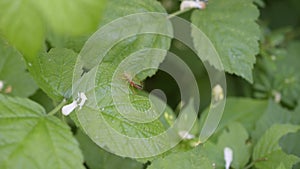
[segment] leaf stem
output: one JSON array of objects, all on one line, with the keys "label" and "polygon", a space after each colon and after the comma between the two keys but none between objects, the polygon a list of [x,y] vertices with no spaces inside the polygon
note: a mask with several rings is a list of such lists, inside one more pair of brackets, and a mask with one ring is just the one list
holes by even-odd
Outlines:
[{"label": "leaf stem", "polygon": [[261,159],[257,159],[253,161],[243,169],[250,169],[253,165],[254,167],[255,163],[263,161],[266,161],[268,159],[266,158],[259,158]]},{"label": "leaf stem", "polygon": [[194,8],[187,8],[189,9],[180,10],[168,15],[168,19],[170,19],[174,17],[187,12],[193,9]]},{"label": "leaf stem", "polygon": [[48,115],[55,115],[66,103],[67,102],[66,99],[63,99],[61,103],[48,113]]}]

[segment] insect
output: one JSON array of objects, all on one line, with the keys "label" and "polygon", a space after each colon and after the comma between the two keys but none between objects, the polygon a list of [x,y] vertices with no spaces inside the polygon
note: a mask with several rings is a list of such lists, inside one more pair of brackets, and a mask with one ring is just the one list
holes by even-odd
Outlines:
[{"label": "insect", "polygon": [[144,89],[142,88],[144,87],[140,84],[138,84],[132,80],[131,76],[127,73],[124,73],[124,78],[130,85],[130,86],[140,90]]}]

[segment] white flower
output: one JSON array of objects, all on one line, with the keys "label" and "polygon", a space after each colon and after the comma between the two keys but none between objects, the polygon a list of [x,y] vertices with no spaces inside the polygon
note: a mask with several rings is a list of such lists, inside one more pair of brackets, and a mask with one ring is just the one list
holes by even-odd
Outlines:
[{"label": "white flower", "polygon": [[81,100],[79,104],[78,104],[81,110],[82,107],[85,103],[87,99],[86,95],[82,92],[78,94],[78,95],[80,99]]},{"label": "white flower", "polygon": [[195,136],[191,134],[187,131],[179,131],[178,135],[179,133],[179,136],[183,139],[188,139],[189,140],[195,138]]},{"label": "white flower", "polygon": [[233,152],[231,148],[227,147],[225,147],[224,150],[224,155],[225,165],[225,169],[229,169],[232,161],[233,159]]},{"label": "white flower", "polygon": [[275,102],[278,103],[280,103],[282,95],[281,97],[281,94],[279,92],[275,91],[276,92],[273,92]]},{"label": "white flower", "polygon": [[62,109],[62,111],[63,115],[68,116],[74,109],[78,107],[77,101],[75,99],[71,104],[65,105]]},{"label": "white flower", "polygon": [[78,94],[78,98],[75,100],[70,104],[63,106],[62,111],[63,115],[67,116],[79,106],[80,110],[85,103],[87,99],[86,95],[84,94],[86,93],[81,92],[79,93]]},{"label": "white flower", "polygon": [[183,10],[192,8],[203,9],[206,7],[206,3],[199,0],[185,0],[184,2],[183,0],[180,6],[180,10],[182,11]]},{"label": "white flower", "polygon": [[212,89],[212,93],[214,101],[220,101],[224,99],[224,92],[222,87],[220,87],[222,86],[218,84]]},{"label": "white flower", "polygon": [[1,92],[4,86],[4,82],[2,81],[0,81],[0,90]]}]

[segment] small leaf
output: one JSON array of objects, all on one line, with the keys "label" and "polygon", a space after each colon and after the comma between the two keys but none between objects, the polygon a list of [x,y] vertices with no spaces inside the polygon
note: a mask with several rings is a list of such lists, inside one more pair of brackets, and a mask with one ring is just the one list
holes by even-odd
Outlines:
[{"label": "small leaf", "polygon": [[7,43],[3,40],[0,37],[0,80],[3,85],[0,90],[0,93],[4,93],[22,97],[27,97],[33,94],[38,88],[37,86],[30,75],[26,70],[26,66],[21,54]]},{"label": "small leaf", "polygon": [[0,164],[0,168],[7,169],[17,169],[21,168],[40,169],[40,168],[47,169],[72,169],[76,168],[80,169],[84,169],[82,156],[77,142],[73,137],[69,127],[53,116],[47,116],[44,109],[39,105],[27,99],[15,98],[0,95]]},{"label": "small leaf", "polygon": [[222,69],[213,58],[219,57],[225,70],[226,71],[240,76],[252,83],[252,69],[255,62],[255,55],[259,52],[258,43],[260,32],[258,25],[255,22],[259,15],[257,8],[252,4],[254,0],[245,0],[241,1],[231,0],[224,1],[220,0],[214,0],[209,2],[205,10],[197,10],[193,11],[191,19],[193,24],[197,26],[210,40],[215,47],[215,51],[207,50],[207,46],[203,39],[203,35],[200,35],[192,28],[192,34],[196,48],[201,59],[207,61],[212,65],[219,69]]},{"label": "small leaf", "polygon": [[287,124],[275,124],[264,133],[266,134],[263,135],[255,146],[253,151],[253,155],[252,158],[258,162],[254,165],[259,169],[271,168],[275,168],[277,167],[282,163],[287,168],[292,168],[292,167],[295,163],[299,162],[300,158],[297,157],[293,155],[289,155],[282,151],[282,149],[279,145],[279,139],[283,136],[288,133],[295,132],[300,129],[300,126],[298,126]]},{"label": "small leaf", "polygon": [[47,93],[49,97],[56,101],[60,101],[64,98],[70,98],[71,94],[72,84],[73,73],[77,56],[78,54],[72,51],[73,50],[59,48],[55,48],[46,53],[45,53],[38,58],[39,62],[37,63],[40,65],[32,65],[32,72],[36,81],[41,88]]},{"label": "small leaf", "polygon": [[251,145],[246,143],[249,137],[249,136],[246,130],[241,124],[237,123],[233,123],[229,125],[228,126],[228,130],[225,129],[219,137],[218,139],[218,143],[217,145],[223,149],[227,147],[231,148],[233,151],[233,160],[231,166],[234,168],[243,168],[248,162],[250,158],[250,153]]}]

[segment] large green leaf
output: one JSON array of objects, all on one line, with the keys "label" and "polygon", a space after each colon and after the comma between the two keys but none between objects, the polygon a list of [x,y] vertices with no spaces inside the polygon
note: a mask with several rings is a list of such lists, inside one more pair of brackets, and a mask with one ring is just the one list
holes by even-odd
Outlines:
[{"label": "large green leaf", "polygon": [[38,59],[38,65],[32,65],[32,72],[37,83],[44,91],[46,94],[56,101],[60,101],[64,98],[70,98],[71,94],[72,84],[73,73],[77,56],[78,54],[69,49],[57,48],[53,48],[47,53],[42,54]]},{"label": "large green leaf", "polygon": [[192,28],[192,35],[198,54],[203,60],[207,61],[219,69],[222,69],[216,63],[215,56],[219,57],[225,70],[226,71],[240,76],[252,83],[252,69],[255,62],[255,56],[258,52],[258,42],[260,33],[259,28],[255,21],[258,17],[259,13],[256,7],[252,4],[254,0],[245,0],[241,1],[231,0],[224,1],[220,0],[213,0],[215,1],[210,1],[205,10],[194,10],[191,19],[193,24],[197,26],[211,41],[211,43],[215,46],[215,50],[207,50],[207,46],[202,39],[204,39],[203,35],[200,35]]},{"label": "large green leaf", "polygon": [[118,168],[131,169],[141,169],[143,168],[143,164],[131,159],[127,158],[123,158],[110,153],[104,150],[99,147],[86,135],[81,131],[77,131],[79,132],[75,135],[80,144],[80,146],[84,156],[86,164],[88,165],[89,169],[114,169]]},{"label": "large green leaf", "polygon": [[224,150],[225,147],[230,147],[233,151],[233,160],[231,166],[234,168],[243,168],[248,162],[250,158],[251,146],[252,145],[246,142],[249,138],[249,136],[246,130],[241,124],[237,123],[233,123],[228,126],[228,130],[224,130],[218,139],[218,146],[222,148]]},{"label": "large green leaf", "polygon": [[0,81],[5,85],[0,89],[0,93],[8,93],[15,96],[27,97],[31,95],[36,91],[38,87],[37,86],[30,75],[26,70],[25,62],[24,61],[21,54],[15,49],[8,44],[3,40],[0,37]]},{"label": "large green leaf", "polygon": [[[122,15],[136,13],[141,10],[145,12],[160,12],[158,13],[131,15],[113,22],[104,26],[95,33],[87,42],[80,53],[76,67],[74,77],[74,91],[73,96],[76,96],[78,92],[85,92],[88,99],[84,107],[77,112],[77,118],[82,128],[93,141],[103,148],[117,155],[141,158],[157,155],[166,151],[168,151],[159,147],[166,147],[163,142],[156,142],[155,138],[164,132],[165,128],[164,124],[159,117],[171,109],[163,109],[162,112],[156,111],[152,106],[147,94],[130,86],[130,84],[137,83],[154,74],[156,70],[165,57],[170,45],[172,34],[172,28],[170,23],[167,19],[167,14],[157,1],[134,1],[136,5],[131,7],[133,1],[128,3],[114,3],[114,8],[120,8]],[[164,104],[163,102],[152,95],[154,102]],[[131,76],[134,79],[129,81],[127,75]],[[155,116],[158,118],[148,119]],[[121,114],[122,110],[125,114]],[[176,137],[179,137],[176,132]],[[166,35],[158,34],[162,33]]]},{"label": "large green leaf", "polygon": [[73,168],[83,169],[83,159],[77,142],[73,137],[69,127],[55,117],[46,115],[44,109],[39,105],[27,99],[15,98],[0,95],[0,169],[18,169],[22,168],[39,169],[75,169]]},{"label": "large green leaf", "polygon": [[33,59],[42,48],[46,31],[52,31],[59,34],[75,35],[79,35],[91,32],[97,28],[105,2],[105,0],[87,0],[65,1],[58,0],[50,1],[49,0],[43,1],[38,1],[32,0],[26,1],[18,0],[14,1],[0,0],[0,32],[15,46],[24,54],[29,61],[34,61]]},{"label": "large green leaf", "polygon": [[158,159],[152,162],[152,163],[149,168],[150,169],[203,169],[213,169],[216,164],[212,161],[203,153],[204,151],[202,146],[199,146],[194,149],[190,151],[186,152],[175,153],[168,156],[164,158]]},{"label": "large green leaf", "polygon": [[282,149],[279,145],[279,139],[283,136],[289,133],[295,132],[300,129],[300,126],[298,126],[287,124],[275,124],[269,129],[268,129],[255,146],[253,151],[253,155],[252,158],[258,162],[254,165],[259,169],[271,168],[275,168],[277,167],[282,163],[287,168],[292,168],[293,164],[299,162],[300,158],[297,157],[293,155],[289,155],[282,151]]}]

